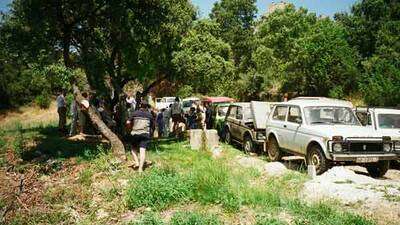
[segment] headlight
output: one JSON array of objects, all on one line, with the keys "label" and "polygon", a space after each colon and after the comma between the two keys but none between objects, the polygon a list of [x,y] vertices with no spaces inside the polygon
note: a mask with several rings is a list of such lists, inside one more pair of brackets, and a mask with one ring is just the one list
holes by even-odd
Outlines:
[{"label": "headlight", "polygon": [[390,152],[391,151],[391,147],[390,143],[384,143],[383,146],[383,150],[386,152]]},{"label": "headlight", "polygon": [[342,151],[342,147],[341,143],[333,143],[332,148],[334,152],[341,152]]}]

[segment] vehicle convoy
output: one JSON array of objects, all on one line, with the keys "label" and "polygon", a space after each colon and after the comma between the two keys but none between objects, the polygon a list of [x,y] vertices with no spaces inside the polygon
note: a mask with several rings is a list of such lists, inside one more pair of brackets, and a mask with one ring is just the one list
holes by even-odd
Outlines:
[{"label": "vehicle convoy", "polygon": [[275,161],[280,160],[283,155],[288,153],[303,156],[305,156],[308,165],[315,165],[317,174],[321,174],[336,164],[357,164],[365,166],[370,175],[374,177],[381,177],[387,172],[390,160],[395,160],[399,158],[400,152],[396,151],[391,136],[385,135],[367,127],[363,127],[357,118],[353,110],[353,106],[350,102],[326,98],[296,98],[290,101],[276,104],[270,114],[266,126],[266,135],[268,143],[268,154],[271,160]]},{"label": "vehicle convoy", "polygon": [[224,125],[224,130],[223,135],[226,142],[230,143],[234,141],[242,144],[243,148],[246,153],[255,152],[260,146],[264,147],[265,139],[266,119],[274,103],[265,102],[261,102],[251,101],[253,102],[239,103],[233,103],[229,106]]}]

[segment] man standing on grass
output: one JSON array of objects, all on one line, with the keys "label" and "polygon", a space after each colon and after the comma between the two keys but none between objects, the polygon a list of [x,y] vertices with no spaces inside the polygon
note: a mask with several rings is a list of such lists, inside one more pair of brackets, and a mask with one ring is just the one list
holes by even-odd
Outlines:
[{"label": "man standing on grass", "polygon": [[[146,101],[142,101],[138,110],[134,111],[131,117],[127,120],[126,125],[129,128],[131,128],[130,134],[127,138],[127,141],[132,144],[132,149],[131,151],[135,165],[132,166],[134,167],[138,166],[139,172],[142,172],[145,161],[145,152],[151,140],[151,130],[153,126],[154,119],[152,115],[149,111],[149,105]],[[138,159],[137,152],[137,148],[139,148],[139,157]]]},{"label": "man standing on grass", "polygon": [[183,122],[182,121],[183,107],[180,101],[179,97],[176,97],[174,102],[171,107],[171,111],[173,126],[173,133],[176,135],[178,127],[179,127],[179,123]]},{"label": "man standing on grass", "polygon": [[59,94],[56,99],[57,105],[57,110],[59,117],[59,122],[58,129],[60,133],[65,134],[66,128],[66,113],[67,111],[65,97],[65,92],[63,89]]}]

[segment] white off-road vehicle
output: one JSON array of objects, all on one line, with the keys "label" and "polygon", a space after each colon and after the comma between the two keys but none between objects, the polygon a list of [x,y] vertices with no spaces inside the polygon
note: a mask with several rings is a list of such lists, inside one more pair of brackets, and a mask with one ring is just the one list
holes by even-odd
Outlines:
[{"label": "white off-road vehicle", "polygon": [[379,108],[361,107],[356,107],[356,114],[362,125],[370,128],[375,130],[385,136],[390,136],[394,143],[394,147],[396,151],[400,151],[400,109]]},{"label": "white off-road vehicle", "polygon": [[395,152],[392,140],[389,136],[385,136],[374,130],[361,125],[353,110],[353,105],[349,102],[340,100],[325,98],[296,98],[287,102],[276,104],[271,112],[267,121],[266,132],[268,144],[268,154],[271,160],[275,161],[280,160],[284,153],[288,153],[303,156],[305,156],[308,165],[315,165],[317,174],[321,174],[335,164],[359,164],[366,167],[371,176],[380,177],[386,173],[389,167],[389,161],[398,159],[399,153]]}]

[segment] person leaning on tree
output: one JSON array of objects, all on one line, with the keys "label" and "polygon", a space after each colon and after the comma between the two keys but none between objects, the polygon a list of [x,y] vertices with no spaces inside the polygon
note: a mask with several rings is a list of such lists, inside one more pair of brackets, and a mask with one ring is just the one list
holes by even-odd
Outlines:
[{"label": "person leaning on tree", "polygon": [[59,120],[58,129],[60,133],[65,134],[66,130],[66,115],[67,111],[66,104],[65,96],[65,92],[63,89],[59,94],[56,99],[57,105],[57,111],[59,116]]},{"label": "person leaning on tree", "polygon": [[[134,111],[132,115],[126,122],[126,127],[130,130],[130,134],[126,136],[126,141],[132,145],[131,151],[134,162],[133,167],[138,167],[139,172],[142,172],[145,161],[145,153],[151,140],[151,135],[153,127],[154,119],[152,115],[149,110],[150,106],[146,101],[142,101],[138,110]],[[139,148],[139,157],[138,159],[137,151]]]}]

